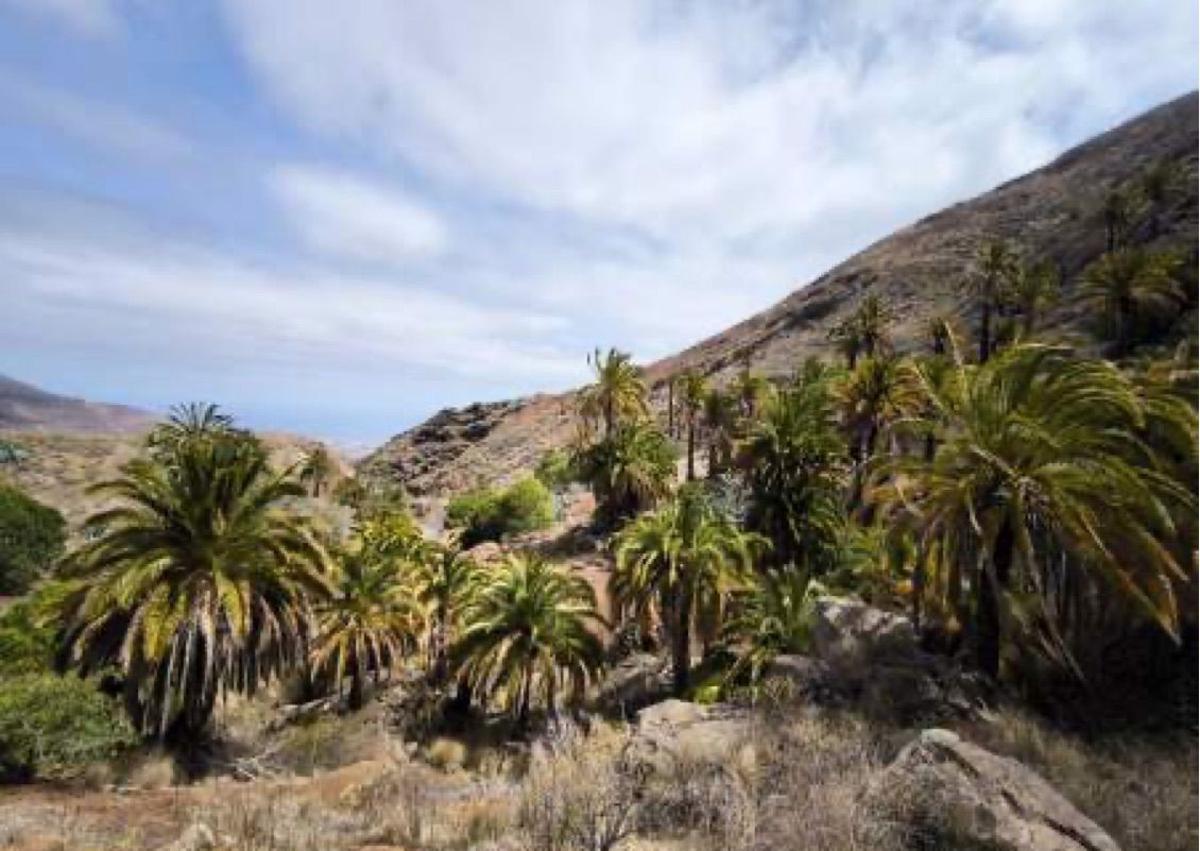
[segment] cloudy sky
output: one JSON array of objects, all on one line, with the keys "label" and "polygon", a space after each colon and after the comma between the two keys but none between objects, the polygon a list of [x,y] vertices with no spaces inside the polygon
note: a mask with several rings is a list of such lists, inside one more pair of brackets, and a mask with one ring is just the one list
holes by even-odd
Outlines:
[{"label": "cloudy sky", "polygon": [[444,405],[568,387],[586,376],[585,351],[612,343],[651,361],[755,312],[896,227],[1032,168],[1078,142],[1196,86],[1197,28],[1195,0],[1034,0],[934,2],[608,0],[604,2],[395,0],[0,0],[0,372],[62,392],[156,408],[184,399],[218,400],[251,424],[362,442],[381,439]]}]

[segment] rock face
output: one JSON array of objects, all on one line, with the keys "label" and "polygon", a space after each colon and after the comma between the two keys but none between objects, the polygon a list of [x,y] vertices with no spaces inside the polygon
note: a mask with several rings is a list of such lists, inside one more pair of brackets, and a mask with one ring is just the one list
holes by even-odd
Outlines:
[{"label": "rock face", "polygon": [[[654,406],[665,421],[668,378],[686,369],[696,369],[720,386],[745,365],[766,377],[786,377],[807,355],[831,355],[828,330],[852,312],[867,295],[877,295],[897,318],[891,331],[898,349],[905,352],[923,344],[928,318],[945,312],[959,316],[970,329],[977,317],[961,284],[983,243],[1000,237],[1018,242],[1031,258],[1051,260],[1064,274],[1063,297],[1045,319],[1048,326],[1068,332],[1081,330],[1088,320],[1074,296],[1080,271],[1106,249],[1101,211],[1106,194],[1158,161],[1169,161],[1194,176],[1197,158],[1197,96],[1192,93],[1159,107],[1068,152],[1041,169],[923,219],[870,246],[762,312],[646,369]],[[413,492],[452,491],[470,487],[477,480],[502,480],[533,467],[546,449],[565,445],[573,435],[574,393],[440,412],[429,422],[395,438],[359,465],[362,473],[407,485]],[[1197,235],[1196,180],[1188,178],[1157,217],[1154,227],[1134,229],[1133,241],[1181,251],[1194,258]]]},{"label": "rock face", "polygon": [[625,715],[640,710],[670,693],[671,675],[669,661],[663,656],[647,653],[633,653],[620,661],[608,672],[598,689],[597,705],[606,710],[619,712]]},{"label": "rock face", "polygon": [[918,738],[905,747],[881,778],[880,787],[900,796],[923,801],[932,807],[939,824],[950,825],[961,844],[1003,851],[1120,851],[1114,840],[1058,793],[1045,780],[1021,763],[992,753],[962,740],[952,732],[936,728],[923,731]]}]

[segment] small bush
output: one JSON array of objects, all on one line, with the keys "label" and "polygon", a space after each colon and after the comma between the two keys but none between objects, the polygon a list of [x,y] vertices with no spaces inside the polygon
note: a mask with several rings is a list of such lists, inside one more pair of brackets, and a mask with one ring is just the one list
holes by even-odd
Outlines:
[{"label": "small bush", "polygon": [[546,486],[534,478],[525,478],[506,489],[480,489],[463,494],[451,500],[447,508],[447,522],[451,527],[462,528],[462,544],[467,547],[486,541],[498,541],[506,535],[535,531],[551,524],[554,519],[553,499]]},{"label": "small bush", "polygon": [[563,491],[573,482],[578,480],[578,474],[572,462],[570,453],[562,449],[554,449],[546,453],[539,462],[535,471],[535,478],[552,491]]},{"label": "small bush", "polygon": [[24,593],[35,579],[55,562],[61,554],[65,543],[65,521],[57,510],[41,504],[14,487],[0,483],[0,594],[16,595]]},{"label": "small bush", "polygon": [[24,674],[49,672],[52,668],[55,649],[54,630],[38,624],[34,615],[34,603],[28,600],[19,600],[0,613],[0,677],[10,677]]},{"label": "small bush", "polygon": [[77,776],[90,765],[109,760],[137,742],[137,737],[114,701],[98,691],[91,681],[49,674],[27,674],[8,680],[0,692],[0,774],[18,777],[67,778]]}]

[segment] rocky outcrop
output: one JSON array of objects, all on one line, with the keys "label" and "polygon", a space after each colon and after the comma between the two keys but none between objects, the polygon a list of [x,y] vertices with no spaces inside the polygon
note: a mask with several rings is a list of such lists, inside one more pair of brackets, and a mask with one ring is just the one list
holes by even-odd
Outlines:
[{"label": "rocky outcrop", "polygon": [[[897,317],[890,331],[900,352],[923,346],[928,319],[939,314],[957,314],[970,329],[976,316],[962,283],[984,241],[998,237],[1018,242],[1030,257],[1051,260],[1065,276],[1062,297],[1044,321],[1065,331],[1081,331],[1090,319],[1074,296],[1080,271],[1106,249],[1101,211],[1106,194],[1154,163],[1167,160],[1194,176],[1197,157],[1197,99],[1194,92],[1157,108],[1066,153],[1043,168],[925,218],[873,244],[764,311],[646,369],[653,404],[665,421],[668,377],[693,368],[721,385],[745,366],[766,377],[787,377],[806,356],[831,354],[828,330],[854,311],[864,297],[876,294]],[[441,412],[427,423],[394,439],[359,465],[364,474],[407,485],[415,493],[461,490],[481,481],[501,480],[533,467],[546,449],[563,446],[572,438],[573,393]],[[1135,229],[1133,240],[1194,255],[1197,230],[1196,184],[1186,180],[1159,215],[1153,229]]]},{"label": "rocky outcrop", "polygon": [[788,655],[777,657],[765,672],[766,679],[782,685],[784,698],[823,705],[853,705],[868,714],[904,724],[941,722],[950,718],[970,718],[991,701],[991,687],[976,674],[961,667],[952,659],[922,651],[909,619],[848,598],[825,597],[816,601],[810,655]]},{"label": "rocky outcrop", "polygon": [[670,663],[665,656],[648,653],[634,653],[622,659],[609,670],[598,687],[596,705],[606,711],[628,716],[661,699],[670,693],[671,683]]},{"label": "rocky outcrop", "polygon": [[879,790],[895,801],[904,801],[926,812],[933,831],[943,840],[955,843],[939,847],[975,847],[1006,851],[1120,851],[1115,841],[1032,770],[1016,761],[992,753],[963,740],[950,731],[935,728],[923,731],[918,738],[906,746],[879,780]]}]

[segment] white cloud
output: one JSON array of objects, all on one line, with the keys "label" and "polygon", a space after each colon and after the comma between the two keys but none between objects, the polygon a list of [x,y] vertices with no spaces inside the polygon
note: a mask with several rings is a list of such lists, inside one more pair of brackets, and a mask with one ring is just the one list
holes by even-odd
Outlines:
[{"label": "white cloud", "polygon": [[[1042,110],[1111,112],[1107,99],[1158,88],[1194,64],[1194,12],[1177,3],[1125,12],[1116,3],[1056,4],[876,4],[812,3],[782,22],[792,3],[678,5],[637,2],[396,3],[374,0],[332,8],[320,0],[227,0],[228,16],[247,56],[270,90],[301,120],[322,133],[372,146],[462,185],[483,187],[515,202],[641,228],[665,239],[707,240],[747,235],[766,227],[802,227],[836,209],[905,216],[977,190],[1037,164],[1062,142],[1038,117]],[[989,44],[991,34],[1014,43]]]},{"label": "white cloud", "polygon": [[[298,371],[310,366],[347,374],[367,369],[380,374],[430,373],[461,380],[502,379],[506,387],[522,381],[535,385],[566,382],[581,376],[580,364],[551,343],[564,324],[554,313],[474,304],[429,287],[400,283],[383,278],[297,270],[282,264],[265,266],[214,252],[162,235],[108,221],[102,230],[89,221],[82,231],[41,224],[0,224],[0,266],[6,273],[6,300],[14,309],[0,318],[0,332],[10,339],[27,337],[33,322],[39,338],[72,339],[72,345],[94,346],[98,351],[125,344],[138,359],[231,361],[256,369],[264,362],[283,361]],[[78,212],[67,209],[63,221],[78,221]]]},{"label": "white cloud", "polygon": [[446,229],[438,217],[418,202],[394,190],[381,188],[379,181],[373,182],[348,174],[311,166],[289,165],[277,167],[270,176],[270,185],[281,201],[285,213],[302,238],[313,248],[352,260],[383,262],[401,260],[413,256],[436,254],[445,248],[447,240]]},{"label": "white cloud", "polygon": [[92,37],[109,37],[119,32],[121,28],[119,16],[112,0],[0,0],[0,5],[7,4],[21,11],[55,19],[83,36]]}]

